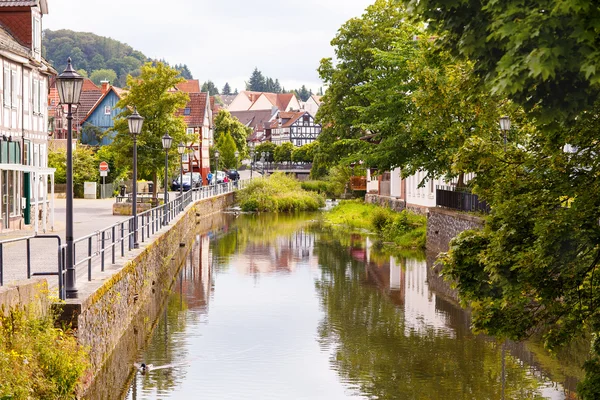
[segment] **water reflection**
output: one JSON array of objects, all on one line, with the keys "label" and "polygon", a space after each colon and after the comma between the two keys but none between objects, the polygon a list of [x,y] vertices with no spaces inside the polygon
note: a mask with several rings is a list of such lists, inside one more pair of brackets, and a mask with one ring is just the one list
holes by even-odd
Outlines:
[{"label": "water reflection", "polygon": [[503,343],[470,333],[468,315],[458,308],[449,297],[439,294],[429,286],[430,269],[425,259],[391,257],[378,251],[367,238],[322,229],[310,216],[241,215],[230,219],[213,231],[197,236],[162,314],[146,347],[137,360],[170,367],[135,376],[127,395],[129,399],[167,398],[258,399],[557,399],[571,398],[559,383],[552,382],[521,344]]}]

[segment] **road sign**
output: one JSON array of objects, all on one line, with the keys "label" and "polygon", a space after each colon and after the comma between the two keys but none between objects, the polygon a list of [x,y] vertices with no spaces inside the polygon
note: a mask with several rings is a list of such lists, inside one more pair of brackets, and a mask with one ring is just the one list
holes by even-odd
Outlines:
[{"label": "road sign", "polygon": [[99,163],[99,170],[102,171],[109,171],[109,166],[107,162],[103,161]]},{"label": "road sign", "polygon": [[101,170],[100,172],[100,176],[102,177],[106,177],[108,172],[109,171],[105,171]]}]

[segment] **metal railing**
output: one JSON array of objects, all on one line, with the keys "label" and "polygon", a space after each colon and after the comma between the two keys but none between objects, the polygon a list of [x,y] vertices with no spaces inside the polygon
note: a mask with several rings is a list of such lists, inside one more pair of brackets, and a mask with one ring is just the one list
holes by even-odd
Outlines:
[{"label": "metal railing", "polygon": [[436,185],[436,206],[448,208],[461,211],[473,212],[477,211],[486,213],[490,213],[490,206],[485,201],[481,201],[476,194],[472,194],[468,188],[457,188],[453,186]]},{"label": "metal railing", "polygon": [[[104,271],[108,259],[111,264],[116,264],[117,256],[124,257],[126,247],[128,251],[134,250],[134,243],[136,236],[134,217],[132,216],[117,223],[74,240],[73,245],[73,253],[74,266],[77,271],[87,266],[87,279],[91,282],[94,267],[99,265],[100,271]],[[3,251],[4,245],[19,242],[26,242],[27,277],[47,275],[57,275],[59,295],[61,299],[66,299],[65,286],[65,257],[66,245],[62,244],[60,237],[56,235],[38,235],[0,241],[0,286],[4,285],[4,267],[5,263]],[[137,239],[142,243],[147,242],[158,230],[167,225],[191,204],[197,201],[207,198],[229,193],[246,187],[250,181],[250,179],[212,185],[185,192],[167,203],[137,214]],[[57,272],[41,272],[31,273],[31,241],[51,238],[58,239],[57,252]],[[46,259],[43,265],[49,265]]]}]

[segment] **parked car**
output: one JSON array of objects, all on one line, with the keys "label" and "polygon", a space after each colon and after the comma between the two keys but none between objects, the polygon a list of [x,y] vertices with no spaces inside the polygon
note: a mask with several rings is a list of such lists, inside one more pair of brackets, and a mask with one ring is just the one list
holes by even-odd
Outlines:
[{"label": "parked car", "polygon": [[192,182],[192,189],[198,189],[202,187],[202,177],[200,173],[198,172],[188,172],[183,176],[191,176]]},{"label": "parked car", "polygon": [[224,171],[217,171],[213,176],[212,180],[212,184],[219,184],[224,182],[224,179],[226,175]]},{"label": "parked car", "polygon": [[227,171],[228,176],[231,181],[236,181],[240,179],[240,176],[238,171],[234,169],[231,169]]},{"label": "parked car", "polygon": [[172,191],[179,191],[180,187],[184,190],[182,191],[187,191],[191,189],[192,187],[192,179],[191,175],[183,175],[183,184],[181,184],[181,177],[177,177],[176,179],[172,181],[171,188]]}]

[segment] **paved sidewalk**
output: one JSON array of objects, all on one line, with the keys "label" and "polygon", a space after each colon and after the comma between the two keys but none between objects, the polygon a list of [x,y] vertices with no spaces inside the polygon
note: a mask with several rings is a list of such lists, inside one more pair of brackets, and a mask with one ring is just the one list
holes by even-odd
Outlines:
[{"label": "paved sidewalk", "polygon": [[[105,228],[120,221],[126,220],[127,216],[112,216],[112,208],[115,198],[94,200],[88,199],[73,199],[73,222],[74,240]],[[20,242],[3,245],[4,275],[4,285],[8,284],[15,280],[26,279],[27,275],[26,266],[26,242]],[[32,272],[55,272],[57,267],[57,239],[36,239],[31,241],[31,258]],[[66,199],[55,199],[55,217],[54,230],[44,233],[40,231],[38,235],[59,235],[64,245],[65,237],[66,209]],[[5,236],[1,236],[0,240],[29,236],[33,235],[33,231],[15,231]],[[57,286],[57,278],[53,276],[47,276],[48,282],[51,287]],[[88,279],[84,272],[80,274],[81,267],[78,271],[78,279]]]}]

